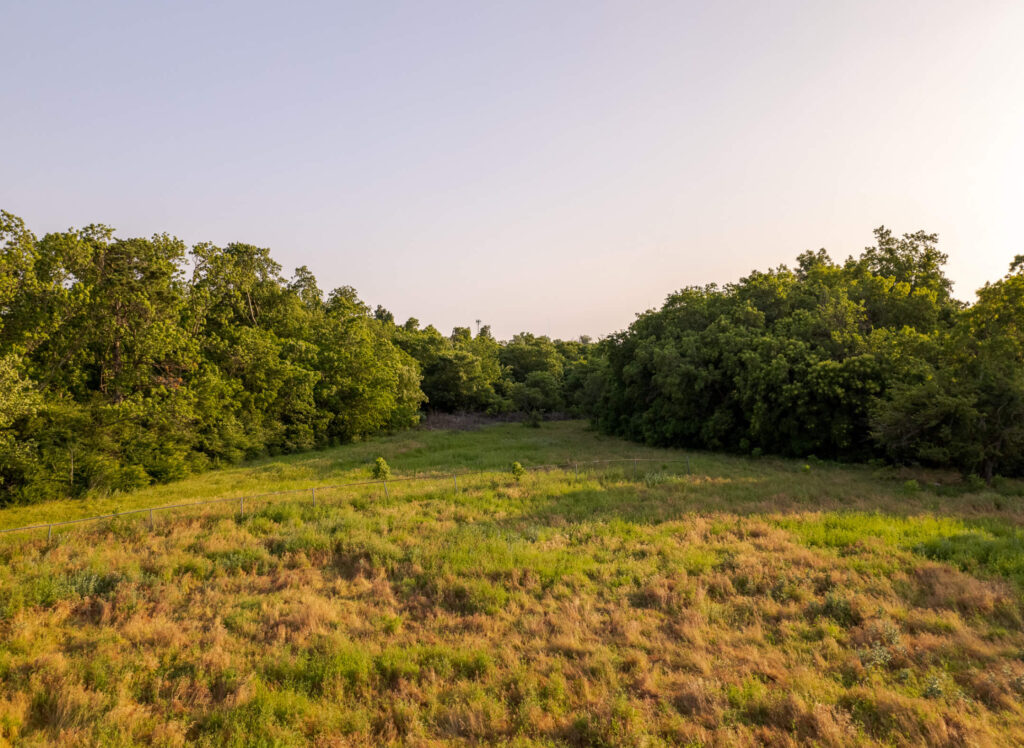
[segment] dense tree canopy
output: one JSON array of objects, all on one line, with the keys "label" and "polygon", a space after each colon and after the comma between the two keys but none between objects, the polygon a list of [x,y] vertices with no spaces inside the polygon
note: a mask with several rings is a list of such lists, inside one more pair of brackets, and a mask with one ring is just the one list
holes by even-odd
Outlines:
[{"label": "dense tree canopy", "polygon": [[95,225],[36,238],[18,217],[0,212],[0,502],[31,501],[98,490],[122,490],[255,456],[307,449],[413,425],[424,409],[502,413],[520,407],[543,412],[569,408],[562,390],[565,372],[586,360],[585,344],[572,344],[569,364],[550,339],[517,335],[508,355],[485,326],[474,337],[468,328],[456,328],[448,338],[412,319],[400,328],[384,308],[371,311],[348,286],[323,294],[309,268],[301,267],[287,280],[267,249],[247,244],[187,246],[169,235],[121,240],[110,227]]},{"label": "dense tree canopy", "polygon": [[897,383],[887,397],[876,403],[874,416],[875,436],[891,457],[899,460],[954,465],[989,479],[996,473],[1024,475],[1024,256],[1017,256],[1006,277],[979,290],[977,304],[963,311],[939,339],[936,353],[919,377]]},{"label": "dense tree canopy", "polygon": [[500,343],[486,326],[456,328],[447,336],[413,318],[400,325],[382,306],[371,311],[350,286],[324,293],[307,267],[286,278],[267,249],[245,244],[187,246],[169,235],[123,239],[103,224],[35,237],[18,217],[0,211],[0,504],[127,489],[255,456],[312,448],[413,425],[424,411],[508,413],[587,415],[606,432],[654,444],[850,459],[874,457],[952,467],[981,475],[1024,474],[1024,255],[1016,258],[1007,276],[982,288],[972,307],[953,300],[935,235],[920,232],[898,237],[883,227],[860,256],[838,264],[823,250],[798,255],[795,266],[755,272],[728,286],[685,287],[604,341],[558,341],[524,332]]},{"label": "dense tree canopy", "polygon": [[303,267],[287,282],[266,249],[243,244],[197,245],[189,253],[182,242],[162,234],[148,239],[118,239],[109,227],[94,225],[36,239],[15,216],[3,213],[0,228],[0,379],[0,494],[7,502],[76,494],[92,489],[124,489],[174,478],[208,466],[262,454],[308,448],[415,423],[422,399],[417,362],[397,346],[350,289],[338,289],[325,302],[311,274]]},{"label": "dense tree canopy", "polygon": [[977,304],[969,308],[953,299],[935,235],[919,232],[898,237],[883,227],[875,231],[876,244],[840,265],[823,250],[800,254],[795,267],[753,273],[728,286],[689,287],[669,296],[662,308],[644,313],[627,330],[603,340],[597,358],[605,362],[589,388],[588,408],[597,424],[606,431],[654,444],[850,459],[878,456],[957,468],[990,477],[997,472],[1020,474],[1024,466],[1024,258],[1017,258],[1009,276],[980,290]]}]

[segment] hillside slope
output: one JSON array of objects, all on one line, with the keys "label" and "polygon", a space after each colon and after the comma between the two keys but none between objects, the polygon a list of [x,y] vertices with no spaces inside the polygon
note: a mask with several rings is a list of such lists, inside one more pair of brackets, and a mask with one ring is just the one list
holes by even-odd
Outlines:
[{"label": "hillside slope", "polygon": [[[689,475],[681,453],[638,448],[566,421],[532,429],[514,423],[465,432],[418,431],[321,452],[275,459],[107,499],[3,510],[0,526],[208,497],[365,480],[374,457],[385,456],[397,476],[436,472],[437,480],[319,491],[316,508],[305,496],[208,508],[162,513],[155,522],[117,519],[56,534],[48,544],[44,531],[7,536],[0,544],[0,733],[7,741],[37,744],[375,745],[480,742],[522,745],[1021,744],[1024,740],[1024,640],[1020,586],[1024,578],[1023,512],[1014,486],[972,492],[956,485],[921,488],[935,475],[898,475],[866,468],[691,453]],[[631,463],[512,476],[508,466],[635,456],[656,459],[634,473]],[[457,492],[448,474],[460,468],[491,472],[460,479]]]}]

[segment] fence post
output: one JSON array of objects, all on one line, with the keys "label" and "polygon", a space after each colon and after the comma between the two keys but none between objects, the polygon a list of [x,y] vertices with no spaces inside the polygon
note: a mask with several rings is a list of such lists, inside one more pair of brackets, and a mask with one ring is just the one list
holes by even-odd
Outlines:
[{"label": "fence post", "polygon": [[453,473],[453,478],[454,490],[456,493],[458,492],[457,475]]},{"label": "fence post", "polygon": [[240,497],[239,502],[240,500],[240,517],[245,515],[244,514],[244,497]]},{"label": "fence post", "polygon": [[311,487],[312,504],[315,509],[316,505],[316,494],[315,487]]},{"label": "fence post", "polygon": [[578,481],[579,476],[578,471],[578,463],[574,463],[574,467],[575,479]]},{"label": "fence post", "polygon": [[52,524],[48,526],[48,532],[47,543],[51,542],[52,536]]},{"label": "fence post", "polygon": [[383,482],[383,486],[386,500],[389,500],[389,493],[386,480],[384,481]]},{"label": "fence post", "polygon": [[633,460],[633,477],[634,481],[636,479],[637,469],[637,460],[635,457]]},{"label": "fence post", "polygon": [[153,510],[151,507],[149,510],[149,517],[151,530],[152,532],[155,528]]},{"label": "fence post", "polygon": [[690,459],[689,455],[686,455],[686,463],[687,475],[690,475],[691,473],[690,463]]}]

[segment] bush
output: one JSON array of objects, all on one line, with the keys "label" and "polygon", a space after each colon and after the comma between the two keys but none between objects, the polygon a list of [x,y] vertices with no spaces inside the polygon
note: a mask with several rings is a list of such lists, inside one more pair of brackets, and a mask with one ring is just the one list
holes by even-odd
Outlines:
[{"label": "bush", "polygon": [[516,461],[512,463],[511,469],[511,473],[515,481],[519,482],[526,473],[525,469],[520,462]]},{"label": "bush", "polygon": [[373,477],[378,480],[386,480],[391,478],[392,473],[389,465],[383,457],[377,457],[371,472]]},{"label": "bush", "polygon": [[964,479],[964,483],[970,491],[979,491],[984,490],[987,486],[986,481],[976,474],[970,474]]}]

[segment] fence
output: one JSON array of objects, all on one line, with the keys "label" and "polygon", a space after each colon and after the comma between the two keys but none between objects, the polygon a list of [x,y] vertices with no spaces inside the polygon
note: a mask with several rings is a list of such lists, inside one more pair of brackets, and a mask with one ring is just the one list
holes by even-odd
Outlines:
[{"label": "fence", "polygon": [[[458,479],[484,475],[494,475],[497,471],[479,470],[437,474],[407,476],[337,484],[315,485],[310,487],[236,497],[226,497],[190,502],[142,508],[58,522],[42,523],[13,528],[0,529],[0,535],[46,529],[48,542],[52,540],[54,528],[63,527],[147,513],[151,531],[155,526],[155,513],[164,511],[238,502],[240,514],[244,514],[246,501],[252,502],[278,496],[308,493],[313,506],[317,505],[317,490],[324,491],[378,485],[382,486],[385,496],[389,497],[388,484],[406,482],[431,480],[435,481],[451,479],[454,491],[458,493]],[[653,458],[627,458],[585,461],[531,466],[523,468],[528,471],[573,470],[575,479],[579,478],[580,466],[619,463],[632,463],[632,478],[636,480],[639,463],[686,464],[686,473],[690,474],[690,460],[688,455],[685,459],[669,460]]]}]

